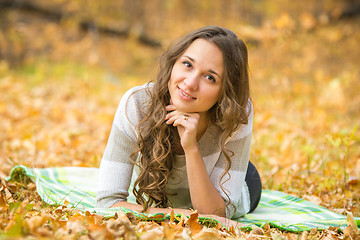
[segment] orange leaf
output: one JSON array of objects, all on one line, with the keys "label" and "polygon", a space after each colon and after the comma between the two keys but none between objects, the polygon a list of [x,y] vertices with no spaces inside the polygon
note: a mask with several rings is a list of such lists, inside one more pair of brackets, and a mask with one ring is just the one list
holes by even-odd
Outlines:
[{"label": "orange leaf", "polygon": [[190,218],[188,219],[187,224],[188,224],[191,231],[191,234],[194,235],[200,232],[202,227],[201,226],[198,222],[198,213],[199,212],[195,211],[190,214]]},{"label": "orange leaf", "polygon": [[270,228],[270,224],[268,223],[266,223],[263,227],[264,234],[268,237],[271,238]]},{"label": "orange leaf", "polygon": [[170,213],[170,222],[174,222],[175,216],[173,209],[172,209]]},{"label": "orange leaf", "polygon": [[0,192],[0,212],[3,211],[7,210],[8,208],[8,206],[2,192]]},{"label": "orange leaf", "polygon": [[181,218],[178,224],[176,225],[180,226],[184,226],[185,222],[185,217],[182,213],[181,216]]},{"label": "orange leaf", "polygon": [[349,226],[350,226],[352,230],[355,234],[359,234],[360,232],[355,221],[352,213],[351,212],[347,212],[347,222]]},{"label": "orange leaf", "polygon": [[222,226],[221,222],[217,222],[219,223],[215,226],[215,229],[219,230],[223,227]]},{"label": "orange leaf", "polygon": [[355,186],[359,184],[359,179],[356,177],[350,176],[348,181],[348,185],[350,185]]},{"label": "orange leaf", "polygon": [[228,232],[233,235],[236,235],[235,229],[233,225],[232,224],[229,228]]}]

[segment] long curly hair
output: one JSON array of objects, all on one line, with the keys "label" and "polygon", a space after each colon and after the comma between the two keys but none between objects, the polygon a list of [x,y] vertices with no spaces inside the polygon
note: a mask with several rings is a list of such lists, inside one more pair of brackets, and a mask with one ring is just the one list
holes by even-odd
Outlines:
[{"label": "long curly hair", "polygon": [[[225,170],[220,179],[220,186],[228,198],[228,195],[222,184],[230,178],[229,171],[231,167],[231,157],[234,154],[225,147],[226,140],[242,124],[247,124],[250,112],[248,107],[250,95],[249,84],[248,55],[245,43],[240,39],[231,31],[221,27],[210,26],[198,29],[190,33],[182,38],[165,52],[163,54],[160,60],[158,75],[153,87],[149,92],[151,98],[144,108],[150,111],[144,111],[144,117],[137,126],[138,136],[138,149],[130,156],[135,156],[140,152],[140,157],[135,163],[140,169],[140,173],[134,184],[133,192],[136,198],[137,203],[143,205],[145,211],[149,206],[162,207],[167,207],[171,206],[165,188],[168,181],[169,173],[172,171],[176,145],[179,141],[176,127],[166,124],[164,120],[167,113],[165,108],[170,102],[170,96],[168,88],[168,84],[174,64],[177,60],[196,39],[204,39],[216,45],[222,51],[224,67],[223,82],[221,97],[217,103],[209,110],[211,122],[221,129],[220,146],[226,160]],[[226,174],[229,178],[224,181],[222,180]]]}]

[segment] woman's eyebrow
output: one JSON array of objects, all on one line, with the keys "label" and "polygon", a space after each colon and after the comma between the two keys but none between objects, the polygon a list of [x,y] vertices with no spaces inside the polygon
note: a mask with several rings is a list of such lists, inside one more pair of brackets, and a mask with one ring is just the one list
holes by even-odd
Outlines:
[{"label": "woman's eyebrow", "polygon": [[196,62],[195,59],[194,59],[191,57],[186,55],[182,56],[185,57],[192,61],[192,62]]},{"label": "woman's eyebrow", "polygon": [[211,73],[215,74],[216,75],[220,78],[220,75],[218,73],[211,69],[207,70]]},{"label": "woman's eyebrow", "polygon": [[[195,63],[196,62],[195,59],[194,59],[191,57],[187,55],[182,56],[186,58],[187,58],[191,61]],[[209,72],[216,75],[220,78],[220,75],[215,71],[211,69],[209,69],[208,72]]]}]

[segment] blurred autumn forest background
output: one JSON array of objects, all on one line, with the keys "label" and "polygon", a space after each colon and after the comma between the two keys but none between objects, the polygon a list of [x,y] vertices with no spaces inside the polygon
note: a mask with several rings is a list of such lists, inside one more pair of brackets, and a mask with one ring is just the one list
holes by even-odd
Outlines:
[{"label": "blurred autumn forest background", "polygon": [[251,160],[258,168],[262,176],[264,188],[283,191],[309,200],[342,214],[349,210],[356,216],[360,216],[360,125],[360,69],[360,3],[356,0],[310,0],[298,1],[276,0],[223,0],[217,1],[195,0],[116,0],[89,1],[83,0],[0,0],[0,149],[1,177],[8,176],[12,166],[19,164],[34,167],[73,166],[98,167],[105,147],[118,102],[125,90],[155,78],[159,56],[177,38],[196,28],[207,25],[220,25],[232,30],[247,43],[249,50],[252,96],[255,108],[255,114]]}]

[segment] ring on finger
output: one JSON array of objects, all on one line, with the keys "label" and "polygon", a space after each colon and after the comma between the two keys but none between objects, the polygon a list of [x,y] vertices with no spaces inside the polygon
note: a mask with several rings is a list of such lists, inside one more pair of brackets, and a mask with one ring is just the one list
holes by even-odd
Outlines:
[{"label": "ring on finger", "polygon": [[185,114],[184,113],[183,119],[187,121],[189,119],[189,115]]}]

